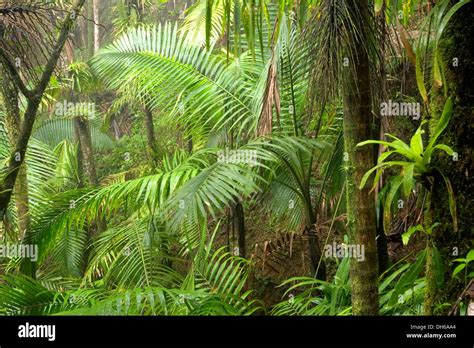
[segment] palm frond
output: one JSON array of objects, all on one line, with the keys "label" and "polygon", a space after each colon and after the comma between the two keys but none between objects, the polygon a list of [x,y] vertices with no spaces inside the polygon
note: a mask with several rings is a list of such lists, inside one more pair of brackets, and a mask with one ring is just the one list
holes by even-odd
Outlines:
[{"label": "palm frond", "polygon": [[227,125],[241,132],[255,127],[256,117],[250,106],[252,92],[246,84],[242,84],[240,78],[227,69],[223,57],[214,55],[197,45],[189,43],[185,33],[178,33],[177,26],[166,25],[149,28],[143,27],[132,29],[111,45],[100,52],[92,61],[92,67],[100,77],[107,81],[110,87],[115,88],[128,84],[132,81],[140,86],[139,92],[150,97],[152,108],[160,105],[167,108],[180,118],[189,128],[206,126],[211,130],[217,130]]},{"label": "palm frond", "polygon": [[[74,138],[74,120],[71,118],[63,118],[59,119],[55,119],[44,122],[34,130],[33,137],[47,144],[52,148],[56,147],[61,141],[66,140],[70,142],[77,141]],[[92,144],[95,149],[112,149],[115,145],[111,138],[101,130],[102,125],[100,118],[94,118],[89,122],[91,133]]]}]

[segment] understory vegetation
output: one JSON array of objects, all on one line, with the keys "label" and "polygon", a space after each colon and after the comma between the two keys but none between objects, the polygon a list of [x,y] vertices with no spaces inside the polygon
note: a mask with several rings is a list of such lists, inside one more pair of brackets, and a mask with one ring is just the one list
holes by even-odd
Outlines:
[{"label": "understory vegetation", "polygon": [[0,315],[472,315],[474,269],[472,185],[473,162],[472,47],[474,7],[472,1],[374,0],[303,0],[299,1],[237,0],[86,0],[0,0]]}]

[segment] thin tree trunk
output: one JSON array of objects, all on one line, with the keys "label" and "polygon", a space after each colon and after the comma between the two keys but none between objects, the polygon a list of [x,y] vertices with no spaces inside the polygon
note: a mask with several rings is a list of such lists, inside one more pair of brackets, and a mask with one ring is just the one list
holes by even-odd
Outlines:
[{"label": "thin tree trunk", "polygon": [[[97,175],[91,138],[90,127],[88,121],[77,115],[74,119],[75,134],[77,137],[79,142],[78,153],[78,157],[79,163],[84,172],[81,176],[83,178],[81,182],[84,182],[84,177],[86,177],[89,184],[94,187],[100,186]],[[93,242],[94,235],[99,232],[107,230],[107,221],[103,218],[99,218],[90,225],[87,230],[87,241],[86,245],[91,245]],[[84,259],[88,261],[91,250],[89,248],[84,251]],[[85,272],[87,268],[88,262],[85,261],[83,272]]]},{"label": "thin tree trunk", "polygon": [[309,249],[311,268],[312,274],[314,274],[316,278],[322,280],[326,280],[326,264],[322,258],[322,254],[315,226],[317,225],[315,219],[307,226],[305,231],[308,237]]},{"label": "thin tree trunk", "polygon": [[121,132],[116,119],[115,120],[115,116],[112,120],[112,125],[114,132],[114,136],[116,140],[120,139],[121,135]]},{"label": "thin tree trunk", "polygon": [[99,21],[99,0],[93,0],[93,11],[94,29],[94,33],[93,50],[94,54],[98,52],[100,46],[100,42]]},{"label": "thin tree trunk", "polygon": [[[84,182],[84,178],[86,178],[90,186],[97,187],[99,183],[97,175],[91,138],[90,127],[88,121],[79,116],[74,118],[75,133],[79,140],[78,155],[79,160],[84,172],[81,176],[83,178],[81,182]],[[103,218],[99,218],[90,225],[87,230],[87,241],[86,245],[91,245],[93,242],[94,235],[99,232],[107,230],[107,221]],[[83,253],[86,261],[89,257],[91,249],[86,249]],[[85,261],[83,272],[86,271],[88,262]]]},{"label": "thin tree trunk", "polygon": [[82,151],[80,143],[79,131],[76,122],[73,123],[73,128],[74,140],[77,144],[77,164],[79,180],[78,185],[79,189],[84,187],[84,178],[83,171],[82,169],[84,165],[83,162],[83,158]]},{"label": "thin tree trunk", "polygon": [[237,200],[233,208],[233,213],[234,223],[237,228],[238,245],[239,255],[244,258],[246,257],[246,242],[245,219],[244,212],[242,204]]},{"label": "thin tree trunk", "polygon": [[[2,94],[7,112],[6,123],[6,127],[11,145],[14,146],[17,141],[21,124],[19,105],[19,91],[9,79],[8,75],[4,73],[4,77],[2,83]],[[21,241],[29,226],[29,200],[27,174],[25,164],[23,163],[20,168],[14,188],[14,195],[17,214],[19,232],[18,237]]]},{"label": "thin tree trunk", "polygon": [[[44,92],[49,82],[68,36],[70,30],[74,21],[77,16],[66,16],[61,29],[57,43],[44,69],[39,82],[34,90],[27,89],[14,65],[10,60],[9,55],[0,47],[0,61],[9,72],[20,91],[24,94],[27,99],[27,105],[21,129],[16,144],[15,148],[9,159],[7,173],[0,185],[0,220],[2,220],[5,213],[13,191],[20,168],[23,163],[29,141],[35,120],[37,111],[41,101]],[[77,15],[80,11],[85,1],[85,0],[78,0],[73,10]]]},{"label": "thin tree trunk", "polygon": [[94,20],[94,8],[93,4],[89,1],[86,8],[88,28],[87,33],[87,52],[91,58],[94,54],[94,33],[95,29]]},{"label": "thin tree trunk", "polygon": [[156,166],[158,162],[158,148],[157,143],[155,137],[155,133],[153,119],[153,115],[152,111],[150,107],[146,105],[144,109],[144,120],[146,131],[148,150],[154,166]]},{"label": "thin tree trunk", "polygon": [[[428,316],[432,315],[432,311],[435,299],[436,293],[436,284],[434,272],[433,257],[433,245],[432,236],[428,235],[427,237],[426,254],[425,272],[426,286],[424,297],[424,301],[423,305],[424,315]],[[424,219],[423,223],[426,230],[431,226],[433,222],[432,217],[432,192],[434,185],[433,183],[427,192],[425,201],[424,212]]]},{"label": "thin tree trunk", "polygon": [[188,137],[187,144],[187,149],[189,154],[192,154],[194,144],[193,146],[193,139],[191,135]]},{"label": "thin tree trunk", "polygon": [[365,172],[375,165],[372,147],[356,147],[356,143],[372,138],[372,114],[371,110],[372,100],[369,64],[367,34],[369,27],[369,13],[367,0],[348,0],[350,16],[354,16],[352,25],[356,26],[357,30],[352,30],[347,33],[353,55],[349,57],[349,65],[344,87],[344,130],[345,150],[348,154],[347,173],[347,223],[352,242],[364,247],[365,257],[363,261],[352,259],[350,275],[352,291],[352,310],[354,315],[378,315],[378,289],[377,280],[378,276],[377,263],[376,222],[374,196],[369,193],[370,187],[359,190],[358,186]]},{"label": "thin tree trunk", "polygon": [[[306,212],[305,220],[306,224],[304,232],[308,237],[308,243],[311,267],[312,274],[318,279],[322,280],[326,280],[326,265],[322,257],[322,253],[316,228],[317,220],[317,214],[312,205],[312,201],[310,195],[310,173],[308,173],[308,177],[302,185],[301,190],[304,194],[303,195],[304,202],[303,202]],[[310,163],[309,169],[313,166]],[[312,163],[312,158],[310,162]]]},{"label": "thin tree trunk", "polygon": [[[388,269],[390,264],[390,260],[388,252],[388,248],[387,237],[384,228],[384,221],[383,206],[381,200],[377,199],[380,192],[380,188],[383,181],[383,176],[379,181],[379,185],[376,191],[376,205],[378,200],[379,215],[377,222],[377,238],[378,264],[378,270],[379,276]],[[373,98],[377,100],[374,105],[374,108],[387,98],[388,98],[387,87],[387,82],[386,63],[382,58],[380,64],[380,81],[375,88],[379,89],[381,93],[377,93],[378,98]],[[390,39],[388,35],[387,28],[386,16],[382,15],[377,20],[377,24],[380,28],[382,37],[381,40],[382,45],[380,49],[381,58],[386,56],[386,49],[385,42],[388,42]],[[378,117],[374,117],[373,139],[381,139],[384,135],[384,131],[386,120],[378,113]],[[382,151],[382,145],[374,146],[374,162],[376,162]],[[381,13],[385,13],[386,9],[386,3],[383,2]]]},{"label": "thin tree trunk", "polygon": [[83,167],[90,185],[93,186],[98,186],[99,184],[98,178],[97,176],[96,167],[93,155],[93,150],[90,132],[90,128],[87,121],[78,116],[74,118],[76,128],[79,139],[79,144],[82,155]]}]

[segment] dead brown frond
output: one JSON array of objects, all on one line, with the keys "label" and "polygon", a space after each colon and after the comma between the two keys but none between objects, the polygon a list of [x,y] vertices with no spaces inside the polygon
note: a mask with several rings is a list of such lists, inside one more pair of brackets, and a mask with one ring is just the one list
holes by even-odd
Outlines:
[{"label": "dead brown frond", "polygon": [[257,136],[264,136],[271,133],[273,125],[273,111],[274,107],[277,116],[277,120],[279,119],[280,111],[280,98],[277,77],[277,70],[276,63],[273,59],[270,64],[266,84],[263,102],[263,106],[261,112],[257,129]]}]

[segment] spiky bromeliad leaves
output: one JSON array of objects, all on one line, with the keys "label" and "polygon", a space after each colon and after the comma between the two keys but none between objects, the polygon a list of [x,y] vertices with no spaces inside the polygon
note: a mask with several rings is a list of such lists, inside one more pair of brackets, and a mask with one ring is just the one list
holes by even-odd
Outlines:
[{"label": "spiky bromeliad leaves", "polygon": [[[390,177],[389,182],[386,187],[387,191],[385,199],[385,215],[387,223],[390,221],[390,209],[393,200],[397,192],[401,189],[405,196],[409,196],[415,188],[417,183],[420,183],[429,190],[432,190],[433,180],[433,175],[438,174],[444,182],[448,193],[450,210],[452,217],[454,230],[457,231],[457,220],[455,198],[450,180],[444,174],[440,169],[432,164],[433,154],[435,150],[440,150],[452,157],[455,151],[445,144],[437,144],[437,140],[451,119],[453,103],[450,97],[446,102],[441,116],[436,128],[430,138],[428,145],[424,148],[422,136],[424,132],[423,127],[426,121],[423,121],[420,126],[412,137],[409,145],[398,138],[390,134],[386,135],[394,140],[391,142],[376,140],[367,140],[356,145],[361,146],[372,144],[380,144],[386,146],[390,150],[383,153],[378,159],[378,164],[365,173],[360,183],[360,188],[364,187],[371,174],[375,172],[372,190],[376,187],[380,177],[385,169],[392,167],[400,167],[400,172],[396,175]],[[400,156],[405,160],[387,161],[388,157],[395,154]]]}]

